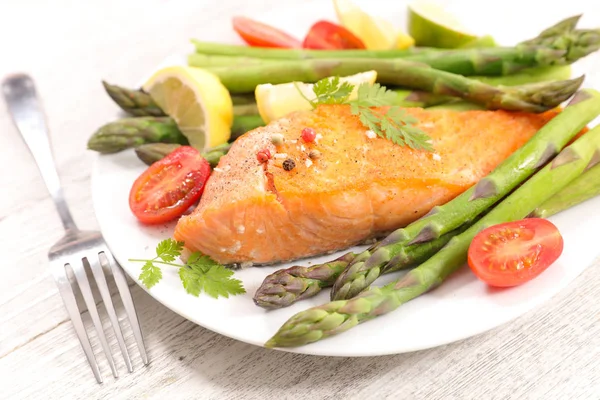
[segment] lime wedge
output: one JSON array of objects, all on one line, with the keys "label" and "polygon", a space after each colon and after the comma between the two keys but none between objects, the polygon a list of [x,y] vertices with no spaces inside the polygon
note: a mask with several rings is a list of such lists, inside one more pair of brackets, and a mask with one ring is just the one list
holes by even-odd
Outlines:
[{"label": "lime wedge", "polygon": [[408,10],[408,32],[414,39],[417,46],[445,48],[457,48],[475,40],[477,36],[469,32],[462,25],[456,17],[446,11],[437,3],[430,1],[418,1],[409,5]]}]

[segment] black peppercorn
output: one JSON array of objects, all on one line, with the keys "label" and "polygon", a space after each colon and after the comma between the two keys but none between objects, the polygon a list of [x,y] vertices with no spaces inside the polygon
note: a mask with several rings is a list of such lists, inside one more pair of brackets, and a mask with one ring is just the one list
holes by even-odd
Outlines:
[{"label": "black peppercorn", "polygon": [[283,162],[283,169],[287,171],[290,171],[295,168],[296,165],[294,160],[289,158]]}]

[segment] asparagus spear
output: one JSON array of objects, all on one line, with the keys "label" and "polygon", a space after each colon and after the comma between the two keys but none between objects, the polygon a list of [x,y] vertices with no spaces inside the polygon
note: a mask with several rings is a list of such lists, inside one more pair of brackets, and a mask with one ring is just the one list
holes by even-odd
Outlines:
[{"label": "asparagus spear", "polygon": [[134,150],[136,154],[139,159],[147,165],[151,165],[155,162],[160,160],[169,154],[177,148],[181,146],[180,144],[162,143],[148,143],[137,146]]},{"label": "asparagus spear", "polygon": [[236,139],[245,133],[261,126],[264,126],[265,124],[260,115],[244,115],[240,116],[234,116],[233,123],[231,129],[230,143]]},{"label": "asparagus spear", "polygon": [[[180,131],[174,120],[169,117],[139,117],[135,118],[125,118],[105,125],[98,129],[90,138],[88,142],[88,149],[102,153],[112,153],[149,143],[166,143],[188,144],[187,139]],[[235,116],[232,124],[230,142],[248,131],[264,125],[262,118],[258,115],[248,115],[246,116]],[[156,157],[170,148],[166,146],[150,146],[143,150],[142,157],[156,161]]]},{"label": "asparagus spear", "polygon": [[[437,94],[455,96],[482,105],[490,109],[500,109],[541,112],[554,107],[571,96],[581,85],[583,77],[572,80],[558,81],[511,87],[496,87],[458,75],[426,67],[419,63],[398,59],[392,60],[369,60],[369,68],[378,72],[378,81],[387,84],[407,87]],[[334,75],[342,76],[355,74],[364,70],[364,63],[360,60],[348,60],[343,62],[327,60],[304,60],[284,64],[280,63],[261,66],[250,66],[242,68],[219,68],[211,70],[232,93],[252,92],[257,85],[265,83],[275,84],[293,81],[312,82]]]},{"label": "asparagus spear", "polygon": [[285,60],[273,59],[265,59],[252,57],[221,55],[215,55],[195,53],[190,53],[187,60],[189,66],[201,68],[227,67],[234,66],[242,67],[252,65],[271,63],[277,63]]},{"label": "asparagus spear", "polygon": [[[162,159],[181,145],[177,144],[157,143],[147,143],[139,146],[135,148],[135,152],[139,159],[148,165],[152,165],[153,163]],[[207,150],[201,154],[205,158],[213,168],[217,166],[220,159],[223,156],[229,151],[231,145],[230,143],[226,143]]]},{"label": "asparagus spear", "polygon": [[[141,89],[131,89],[115,85],[111,85],[104,81],[102,81],[103,86],[108,94],[119,107],[124,111],[134,116],[167,116],[153,100],[150,95]],[[251,110],[256,110],[254,95],[231,95],[234,111],[234,115],[248,115],[257,114],[257,112],[251,112]]]},{"label": "asparagus spear", "polygon": [[261,307],[269,309],[274,309],[289,306],[297,301],[312,297],[321,291],[322,288],[329,287],[333,284],[335,280],[345,268],[358,254],[350,252],[329,262],[309,267],[295,266],[285,269],[281,269],[267,276],[253,297],[255,304]]},{"label": "asparagus spear", "polygon": [[[571,75],[571,66],[557,66],[530,68],[511,75],[494,77],[478,76],[473,76],[469,79],[474,79],[490,85],[499,86],[515,86],[550,81],[563,80],[568,79]],[[447,104],[451,102],[456,102],[456,98],[451,96],[433,94],[433,93],[403,89],[393,89],[398,95],[398,103],[395,105],[406,107],[420,107],[427,108],[439,105],[442,109]],[[470,103],[468,107],[464,105],[458,106],[451,108],[463,111],[470,109],[485,109],[485,107]]]},{"label": "asparagus spear", "polygon": [[258,108],[256,103],[254,102],[255,103],[251,103],[240,105],[234,105],[233,108],[234,116],[257,116],[259,113]]},{"label": "asparagus spear", "polygon": [[[592,168],[582,174],[556,195],[538,207],[532,212],[531,217],[547,218],[557,213],[600,195],[600,165]],[[597,156],[600,157],[600,152]]]},{"label": "asparagus spear", "polygon": [[205,151],[202,155],[209,163],[213,168],[217,166],[221,157],[227,153],[231,147],[231,143],[224,143],[226,144],[219,145]]},{"label": "asparagus spear", "polygon": [[[540,82],[568,79],[571,75],[571,68],[568,64],[564,66],[557,66],[530,68],[511,75],[494,77],[478,76],[471,77],[471,79],[475,79],[488,84],[497,86],[501,85],[508,86],[514,86]],[[440,109],[460,111],[475,110],[485,110],[485,107],[476,104],[458,100],[454,97],[434,95],[429,93],[427,98],[427,103],[423,105],[413,105],[407,104],[402,106],[417,106],[426,107],[431,110]],[[411,92],[405,91],[395,90],[400,93]],[[408,96],[408,94],[402,95]]]},{"label": "asparagus spear", "polygon": [[438,51],[437,49],[429,48],[416,48],[405,50],[355,50],[351,49],[339,50],[318,50],[296,49],[286,49],[255,47],[206,42],[195,39],[190,39],[197,53],[207,55],[218,55],[232,57],[245,57],[263,59],[288,60],[326,58],[391,58],[404,57],[421,53],[432,52]]},{"label": "asparagus spear", "polygon": [[359,261],[353,262],[340,274],[333,287],[331,298],[336,300],[354,297],[368,286],[380,275],[393,266],[393,259],[411,245],[429,242],[461,226],[465,220],[474,218],[485,211],[531,175],[549,160],[592,120],[597,116],[600,109],[600,92],[588,89],[579,92],[564,110],[540,129],[538,133],[488,175],[471,188],[444,205],[433,208],[429,214],[407,226],[394,232],[371,249]]},{"label": "asparagus spear", "polygon": [[121,109],[129,114],[136,116],[165,116],[165,114],[147,93],[140,89],[131,89],[109,84],[103,80],[102,83],[107,93]]},{"label": "asparagus spear", "polygon": [[125,118],[105,125],[100,128],[92,135],[88,141],[88,149],[104,153],[112,153],[121,151],[128,148],[136,147],[142,144],[149,143],[166,143],[189,144],[184,135],[179,130],[175,121],[168,117],[137,117],[135,118]]},{"label": "asparagus spear", "polygon": [[410,271],[402,278],[383,287],[373,287],[353,299],[335,301],[298,313],[290,318],[264,346],[269,347],[292,347],[304,345],[346,331],[363,322],[392,311],[401,305],[423,294],[442,283],[448,276],[465,264],[470,243],[476,234],[484,228],[500,223],[522,219],[534,209],[557,193],[579,175],[593,160],[595,152],[600,152],[600,126],[579,139],[572,145],[562,151],[555,159],[463,233],[456,236],[441,250],[418,267]]}]

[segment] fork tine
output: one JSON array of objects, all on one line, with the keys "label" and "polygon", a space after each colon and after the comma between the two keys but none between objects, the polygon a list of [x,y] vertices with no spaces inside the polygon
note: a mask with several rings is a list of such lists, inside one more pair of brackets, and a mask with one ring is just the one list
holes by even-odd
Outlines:
[{"label": "fork tine", "polygon": [[66,308],[76,332],[78,338],[83,349],[89,364],[98,383],[103,383],[103,378],[101,374],[86,331],[82,321],[79,309],[68,278],[65,269],[66,264],[56,262],[51,264],[51,269],[56,283]]},{"label": "fork tine", "polygon": [[[84,300],[96,330],[100,342],[110,366],[114,377],[117,378],[118,376],[117,370],[114,361],[111,350],[107,342],[104,330],[98,312],[92,292],[86,273],[85,267],[77,267],[74,268],[71,266],[77,281]],[[82,261],[84,266],[87,262],[87,258],[83,258]]]},{"label": "fork tine", "polygon": [[118,320],[104,273],[100,264],[99,258],[95,258],[91,260],[88,259],[92,272],[110,320],[122,354],[129,372],[133,372],[133,369],[130,357],[125,343],[120,324]]},{"label": "fork tine", "polygon": [[140,327],[139,322],[131,294],[125,277],[121,268],[115,259],[109,251],[105,250],[103,252],[107,262],[111,269],[125,309],[142,359],[144,364],[148,366],[149,362],[145,347],[142,333]]}]

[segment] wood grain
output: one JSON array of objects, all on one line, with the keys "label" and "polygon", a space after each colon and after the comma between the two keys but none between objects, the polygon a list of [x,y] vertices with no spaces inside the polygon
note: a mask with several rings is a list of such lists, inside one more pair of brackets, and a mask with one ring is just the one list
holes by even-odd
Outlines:
[{"label": "wood grain", "polygon": [[[132,288],[152,363],[143,367],[129,331],[126,336],[136,369],[132,375],[126,372],[113,337],[111,343],[122,377],[113,380],[95,338],[91,337],[105,376],[105,384],[96,385],[47,268],[46,251],[63,233],[32,160],[0,102],[0,255],[0,399],[267,399],[271,398],[356,399],[597,399],[600,395],[600,268],[599,259],[565,290],[542,307],[488,333],[439,348],[404,355],[350,359],[307,356],[262,349],[223,337],[200,327],[164,308],[137,286]],[[3,7],[0,26],[3,53],[0,76],[17,70],[31,73],[46,104],[57,163],[74,216],[81,227],[96,229],[90,195],[91,153],[82,150],[91,131],[115,116],[115,108],[101,91],[100,78],[134,86],[148,67],[158,64],[166,55],[189,50],[186,40],[202,31],[206,39],[232,40],[233,34],[219,25],[233,14],[257,15],[282,2],[237,0],[214,2],[187,0],[86,1],[58,0],[50,3],[26,0]],[[301,0],[284,2],[290,8]]]}]

